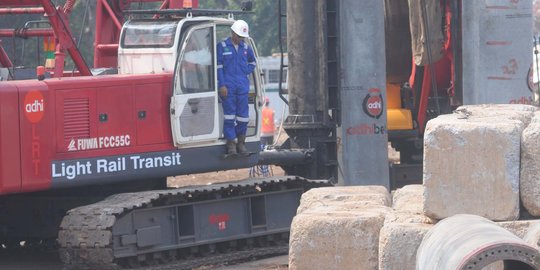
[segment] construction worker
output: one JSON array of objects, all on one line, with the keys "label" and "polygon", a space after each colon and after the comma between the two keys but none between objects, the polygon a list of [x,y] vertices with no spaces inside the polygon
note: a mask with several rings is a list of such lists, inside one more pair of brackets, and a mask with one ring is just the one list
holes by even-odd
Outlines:
[{"label": "construction worker", "polygon": [[[222,102],[224,117],[224,123],[223,130],[224,136],[227,141],[227,154],[232,155],[239,153],[244,154],[248,153],[245,144],[247,126],[249,119],[248,97],[249,89],[249,80],[248,76],[252,73],[256,66],[256,61],[254,53],[252,49],[244,39],[249,37],[249,31],[248,24],[242,20],[237,20],[231,27],[231,36],[217,45],[217,67],[219,92]],[[238,144],[234,141],[238,138]]]},{"label": "construction worker", "polygon": [[273,109],[269,107],[269,99],[267,96],[265,99],[265,104],[262,110],[262,114],[261,137],[261,142],[265,145],[269,145],[273,144],[274,134],[275,130],[274,121],[274,111]]}]

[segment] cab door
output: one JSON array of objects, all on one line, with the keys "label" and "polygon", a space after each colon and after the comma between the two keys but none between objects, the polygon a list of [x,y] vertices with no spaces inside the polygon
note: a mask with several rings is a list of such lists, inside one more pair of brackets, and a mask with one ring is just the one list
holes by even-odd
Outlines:
[{"label": "cab door", "polygon": [[216,65],[214,44],[215,36],[215,27],[212,23],[191,27],[182,45],[176,65],[174,77],[174,89],[171,104],[171,123],[173,131],[173,138],[176,146],[180,146],[192,143],[209,142],[218,140],[220,135],[218,109],[218,97],[215,84],[216,78],[215,65]]}]

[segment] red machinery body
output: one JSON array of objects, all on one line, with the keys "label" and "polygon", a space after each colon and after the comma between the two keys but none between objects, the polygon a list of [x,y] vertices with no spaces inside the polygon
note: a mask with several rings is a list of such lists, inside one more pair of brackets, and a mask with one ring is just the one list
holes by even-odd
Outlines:
[{"label": "red machinery body", "polygon": [[[128,76],[116,75],[112,76],[71,78],[1,83],[0,88],[0,147],[3,151],[0,157],[0,194],[42,190],[51,188],[53,178],[63,176],[74,179],[72,169],[52,162],[62,160],[83,159],[146,152],[173,150],[168,106],[171,94],[171,75],[136,75]],[[83,164],[76,169],[75,175],[92,174],[98,173],[95,168]],[[145,117],[137,117],[144,111]]]},{"label": "red machinery body", "polygon": [[[175,146],[172,135],[170,105],[172,93],[172,74],[149,74],[145,75],[109,75],[103,76],[50,79],[44,80],[3,82],[0,87],[0,194],[21,193],[71,187],[78,187],[100,184],[110,184],[125,181],[153,179],[162,179],[168,176],[250,167],[258,162],[258,154],[229,160],[223,160],[224,147],[222,142],[216,141]],[[251,152],[259,148],[258,140],[246,143]]]},{"label": "red machinery body", "polygon": [[[172,137],[170,103],[172,92],[172,74],[143,75],[116,75],[8,82],[0,83],[0,147],[2,151],[0,157],[0,194],[20,193],[62,188],[114,183],[124,181],[151,179],[160,179],[167,176],[250,167],[257,163],[258,155],[228,160],[223,160],[224,146],[219,142],[190,144],[175,148]],[[252,150],[258,149],[258,141],[248,142],[247,147]]]},{"label": "red machinery body", "polygon": [[[0,83],[0,175],[0,194],[21,193],[94,184],[107,184],[120,181],[161,178],[170,175],[212,171],[253,166],[257,161],[257,155],[247,159],[223,162],[220,158],[223,146],[218,143],[185,145],[177,149],[173,140],[170,103],[173,92],[173,73],[160,74],[88,76],[90,71],[73,45],[67,22],[67,17],[76,1],[67,1],[63,7],[53,7],[49,0],[30,1],[8,1],[0,4],[0,14],[12,14],[46,12],[51,22],[50,32],[55,36],[57,58],[53,78],[44,80],[9,81]],[[185,3],[178,1],[143,0],[111,2],[99,0],[97,4],[96,26],[101,30],[96,33],[95,68],[114,68],[118,66],[118,43],[123,21],[122,13],[133,2],[161,2],[161,9],[181,9]],[[63,77],[63,51],[69,52],[79,72],[75,78]],[[17,31],[3,31],[12,36],[17,35]],[[197,9],[199,1],[192,1],[191,6]],[[257,143],[251,143],[253,148],[258,149]],[[205,158],[205,163],[200,162],[201,157]],[[196,102],[196,98],[188,102]]]}]

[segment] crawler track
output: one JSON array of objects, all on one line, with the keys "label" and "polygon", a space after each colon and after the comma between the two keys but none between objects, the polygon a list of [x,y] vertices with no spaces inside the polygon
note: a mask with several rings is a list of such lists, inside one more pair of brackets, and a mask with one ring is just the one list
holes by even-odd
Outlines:
[{"label": "crawler track", "polygon": [[[146,245],[138,241],[143,238],[136,231],[132,234],[120,233],[124,229],[116,223],[125,223],[134,212],[182,207],[212,203],[212,209],[219,205],[262,196],[271,196],[292,190],[300,193],[314,187],[327,186],[327,181],[312,181],[297,177],[272,177],[274,178],[256,179],[215,185],[166,190],[119,194],[111,196],[100,202],[70,210],[62,222],[58,239],[60,246],[59,252],[66,269],[156,269],[189,269],[202,265],[223,263],[286,253],[288,241],[288,228],[278,230],[257,232],[253,228],[250,234],[243,233],[201,241],[195,240],[188,244],[180,243],[158,246]],[[273,205],[265,205],[267,209],[272,209]],[[182,218],[172,215],[171,219]],[[291,205],[295,210],[297,205]]]}]

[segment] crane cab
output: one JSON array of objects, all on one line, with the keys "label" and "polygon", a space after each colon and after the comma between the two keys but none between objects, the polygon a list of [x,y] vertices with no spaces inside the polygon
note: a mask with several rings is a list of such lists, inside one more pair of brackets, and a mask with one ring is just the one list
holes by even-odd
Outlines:
[{"label": "crane cab", "polygon": [[[216,54],[216,46],[223,40],[230,36],[230,28],[234,20],[209,17],[187,17],[181,20],[130,20],[125,23],[121,35],[118,56],[118,66],[119,74],[150,74],[173,73],[173,90],[170,106],[172,136],[176,147],[186,147],[217,143],[221,142],[223,125],[223,114],[218,93]],[[249,77],[250,81],[249,103],[250,117],[248,125],[247,141],[254,141],[259,139],[260,111],[264,94],[260,69],[256,69]],[[256,47],[252,39],[245,39],[248,43],[257,55]]]}]

